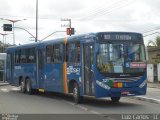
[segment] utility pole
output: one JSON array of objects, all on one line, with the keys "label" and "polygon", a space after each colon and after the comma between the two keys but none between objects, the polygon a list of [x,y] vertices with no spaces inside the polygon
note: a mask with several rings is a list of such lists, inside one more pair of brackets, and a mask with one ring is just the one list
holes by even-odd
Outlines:
[{"label": "utility pole", "polygon": [[69,25],[61,25],[61,27],[67,27],[71,28],[71,19],[67,19],[69,18],[65,19],[64,18],[60,20],[63,21],[68,21],[69,23]]},{"label": "utility pole", "polygon": [[67,19],[69,18],[65,19],[61,19],[61,21],[68,21],[70,23],[67,25],[63,24],[65,25],[61,25],[61,27],[67,27],[67,30],[66,28],[67,35],[71,35],[70,36],[74,34],[74,28],[71,27],[71,19]]},{"label": "utility pole", "polygon": [[35,42],[39,41],[38,40],[38,0],[36,0],[36,37]]}]

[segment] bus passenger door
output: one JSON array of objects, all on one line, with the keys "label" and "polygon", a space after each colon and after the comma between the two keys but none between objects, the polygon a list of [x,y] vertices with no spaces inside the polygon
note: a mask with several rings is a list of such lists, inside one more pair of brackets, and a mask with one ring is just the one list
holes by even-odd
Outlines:
[{"label": "bus passenger door", "polygon": [[37,84],[38,88],[44,88],[44,53],[43,49],[38,49],[37,54]]},{"label": "bus passenger door", "polygon": [[11,74],[10,72],[11,80],[11,84],[15,84],[14,79],[14,56],[15,55],[11,54]]},{"label": "bus passenger door", "polygon": [[14,57],[12,53],[9,53],[7,56],[7,70],[6,68],[7,72],[6,79],[9,83],[13,85],[14,83],[14,75],[13,77],[14,73]]},{"label": "bus passenger door", "polygon": [[94,95],[94,73],[92,68],[93,64],[93,49],[94,51],[93,46],[94,48],[93,44],[84,44],[83,49],[83,62],[84,78],[84,84],[83,82],[84,86],[84,94],[87,95]]}]

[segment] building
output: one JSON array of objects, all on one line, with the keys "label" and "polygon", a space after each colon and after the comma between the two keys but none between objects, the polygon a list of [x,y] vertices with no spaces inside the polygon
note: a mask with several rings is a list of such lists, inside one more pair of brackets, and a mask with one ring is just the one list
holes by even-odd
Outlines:
[{"label": "building", "polygon": [[6,53],[0,53],[0,81],[5,81],[5,74],[6,68],[5,70],[6,66],[5,68],[6,64]]},{"label": "building", "polygon": [[147,49],[148,53],[148,63],[151,64],[156,64],[160,63],[160,47],[154,46],[147,46],[148,51]]},{"label": "building", "polygon": [[[150,81],[156,82],[160,81],[160,47],[154,46],[147,46],[148,58],[148,63],[147,61],[148,65],[147,64],[148,67],[147,68],[148,80]],[[151,79],[149,80],[149,78],[153,78]]]}]

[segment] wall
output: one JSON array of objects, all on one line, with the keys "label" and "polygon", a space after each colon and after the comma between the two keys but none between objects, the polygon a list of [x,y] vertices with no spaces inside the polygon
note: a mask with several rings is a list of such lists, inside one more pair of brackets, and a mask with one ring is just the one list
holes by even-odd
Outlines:
[{"label": "wall", "polygon": [[153,70],[153,64],[147,64],[147,78],[148,82],[154,82],[154,76],[153,72],[154,68]]},{"label": "wall", "polygon": [[158,82],[160,82],[160,63],[158,64],[157,65],[158,77]]}]

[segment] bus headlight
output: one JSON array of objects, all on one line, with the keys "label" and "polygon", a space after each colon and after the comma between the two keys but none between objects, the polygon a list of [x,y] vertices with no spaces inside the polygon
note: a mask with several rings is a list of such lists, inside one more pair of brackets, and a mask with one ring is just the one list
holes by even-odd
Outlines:
[{"label": "bus headlight", "polygon": [[148,80],[143,81],[139,86],[141,88],[142,88],[146,85],[147,81]]}]

